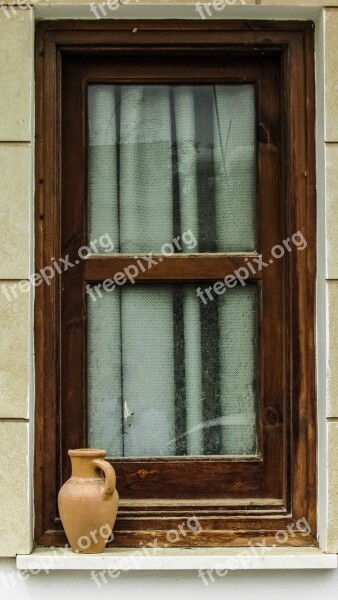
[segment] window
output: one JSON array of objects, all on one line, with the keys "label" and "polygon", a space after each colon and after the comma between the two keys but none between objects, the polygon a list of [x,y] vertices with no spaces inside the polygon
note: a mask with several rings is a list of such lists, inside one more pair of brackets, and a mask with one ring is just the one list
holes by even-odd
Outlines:
[{"label": "window", "polygon": [[181,545],[241,545],[264,537],[273,544],[275,533],[306,517],[312,532],[306,539],[298,532],[288,538],[287,544],[315,544],[316,522],[314,319],[315,237],[313,23],[197,22],[113,22],[44,22],[38,26],[37,71],[36,262],[41,269],[60,256],[64,269],[46,285],[37,288],[36,307],[36,540],[43,545],[66,543],[56,508],[57,491],[69,476],[68,448],[92,446],[106,448],[117,473],[117,487],[121,498],[113,545],[131,546],[157,538],[159,545],[166,543],[166,533],[188,516],[198,517],[204,535],[182,537]]}]

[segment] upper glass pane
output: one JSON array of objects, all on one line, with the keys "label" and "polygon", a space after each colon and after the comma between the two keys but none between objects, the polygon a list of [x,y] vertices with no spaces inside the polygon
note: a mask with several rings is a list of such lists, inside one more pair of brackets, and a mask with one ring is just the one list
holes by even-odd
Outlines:
[{"label": "upper glass pane", "polygon": [[108,233],[114,245],[114,252],[128,253],[169,253],[171,244],[174,252],[247,252],[256,250],[256,171],[255,104],[254,85],[98,85],[89,85],[88,103],[89,152],[88,157],[88,186],[89,242],[94,241],[93,251],[106,251],[98,242],[101,236]]}]

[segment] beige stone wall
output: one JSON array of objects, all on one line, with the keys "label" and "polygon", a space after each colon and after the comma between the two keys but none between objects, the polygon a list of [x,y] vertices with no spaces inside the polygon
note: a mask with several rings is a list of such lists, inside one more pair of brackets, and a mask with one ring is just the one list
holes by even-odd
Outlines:
[{"label": "beige stone wall", "polygon": [[[8,293],[14,295],[18,281],[28,278],[30,272],[31,244],[30,232],[32,203],[32,138],[33,44],[34,27],[32,11],[22,10],[17,17],[9,18],[0,9],[0,94],[1,100],[0,129],[0,278]],[[30,294],[17,292],[17,298],[9,302],[4,293],[0,294],[0,556],[13,556],[18,552],[29,552],[31,547],[31,500],[29,458],[29,400],[32,404],[30,367],[31,361],[31,343]]]},{"label": "beige stone wall", "polygon": [[325,193],[326,215],[326,266],[328,311],[327,334],[327,407],[328,457],[327,459],[328,477],[328,515],[327,532],[328,550],[338,552],[338,234],[338,68],[338,9],[332,9],[325,10],[324,31],[325,38],[324,63],[325,84],[324,89],[325,121],[325,164],[326,188]]},{"label": "beige stone wall", "polygon": [[[68,9],[69,5],[87,7],[90,19],[89,0],[32,0],[30,9],[13,9],[0,6],[0,96],[1,100],[0,127],[0,351],[0,557],[30,552],[32,541],[31,461],[32,457],[30,438],[34,400],[32,361],[32,303],[31,292],[21,292],[18,287],[19,282],[26,279],[34,271],[32,260],[33,132],[33,64],[34,18],[41,8],[51,6]],[[319,426],[327,428],[328,447],[321,450],[327,458],[327,485],[328,491],[327,526],[328,551],[338,552],[338,0],[304,0],[297,3],[292,0],[246,0],[245,5],[257,5],[257,18],[262,18],[261,7],[285,7],[286,15],[296,7],[324,7],[325,47],[325,60],[316,67],[325,71],[325,129],[324,137],[325,163],[326,244],[327,248],[326,266],[327,320],[327,410]],[[194,0],[162,0],[121,0],[121,4],[135,5],[142,11],[142,5],[195,4]],[[227,17],[232,9],[245,9],[243,0],[228,0]]]}]

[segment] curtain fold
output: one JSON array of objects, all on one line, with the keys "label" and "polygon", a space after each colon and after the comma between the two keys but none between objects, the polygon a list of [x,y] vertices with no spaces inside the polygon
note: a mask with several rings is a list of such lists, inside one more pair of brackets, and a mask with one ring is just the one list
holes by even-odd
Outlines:
[{"label": "curtain fold", "polygon": [[[89,440],[91,445],[104,446],[112,456],[154,456],[220,454],[252,454],[256,453],[255,320],[258,299],[252,286],[232,290],[205,306],[198,299],[195,285],[126,285],[94,301],[88,299],[89,421]],[[117,251],[137,256],[142,253],[161,253],[161,247],[190,229],[198,242],[194,252],[247,251],[255,249],[255,141],[254,92],[252,86],[90,85],[88,100],[89,147],[88,164],[89,238],[96,239],[109,232]],[[192,251],[187,244],[181,241],[181,253]]]},{"label": "curtain fold", "polygon": [[118,93],[114,86],[99,86],[89,86],[88,103],[89,136],[88,153],[88,197],[89,229],[90,240],[99,240],[103,233],[108,233],[113,241],[115,251],[119,252],[120,248],[119,203],[119,180],[118,163],[119,152],[118,143],[119,139],[118,126],[118,102],[117,97]]},{"label": "curtain fold", "polygon": [[111,456],[124,456],[124,425],[122,383],[121,373],[122,369],[121,342],[120,297],[120,291],[116,289],[116,294],[104,293],[98,302],[88,302],[88,410],[88,429],[89,439],[91,447],[108,448]]},{"label": "curtain fold", "polygon": [[169,88],[165,86],[121,86],[121,125],[119,142],[120,156],[120,175],[119,179],[120,191],[120,208],[119,213],[121,252],[134,253],[160,252],[163,244],[173,239],[172,196],[171,124],[170,119],[170,101]]},{"label": "curtain fold", "polygon": [[256,236],[255,215],[256,211],[255,196],[256,181],[255,146],[255,136],[256,122],[254,114],[254,87],[246,85],[228,86],[215,85],[214,90],[213,112],[214,116],[214,143],[213,148],[215,171],[215,185],[217,241],[219,251],[236,252],[249,252],[255,250],[256,244]]}]

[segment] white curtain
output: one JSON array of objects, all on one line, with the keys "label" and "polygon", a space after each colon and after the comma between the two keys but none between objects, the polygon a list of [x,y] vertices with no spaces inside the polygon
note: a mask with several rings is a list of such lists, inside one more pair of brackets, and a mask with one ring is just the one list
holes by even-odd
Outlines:
[{"label": "white curtain", "polygon": [[[206,307],[197,298],[195,285],[126,285],[93,301],[88,296],[89,426],[89,444],[106,448],[111,456],[146,456],[222,454],[254,454],[256,449],[255,363],[256,315],[256,292],[253,286],[228,291]],[[88,179],[89,237],[93,240],[108,232],[115,243],[115,251],[134,254],[160,251],[163,245],[190,228],[198,242],[193,252],[248,251],[255,249],[255,127],[253,86],[129,86],[93,85],[89,87],[88,110],[89,136]],[[190,250],[183,244],[182,253]]]}]

